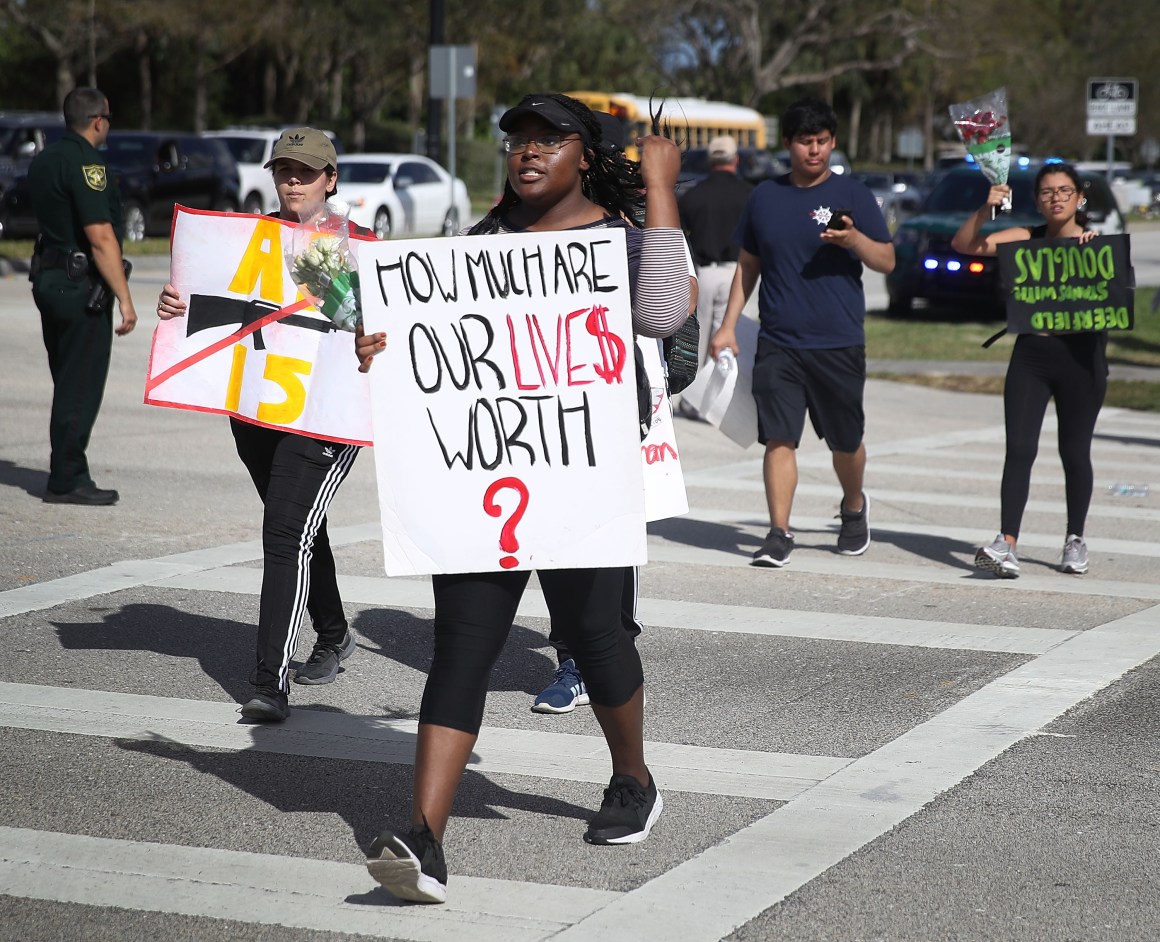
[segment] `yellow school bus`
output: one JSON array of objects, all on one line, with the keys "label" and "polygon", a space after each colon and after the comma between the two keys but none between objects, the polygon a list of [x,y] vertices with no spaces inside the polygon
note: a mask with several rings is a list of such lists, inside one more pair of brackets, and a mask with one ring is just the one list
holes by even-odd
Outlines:
[{"label": "yellow school bus", "polygon": [[[682,97],[656,97],[652,103],[652,111],[662,108],[662,121],[668,128],[668,134],[684,149],[706,147],[712,138],[726,134],[733,135],[740,147],[766,148],[766,122],[761,113],[753,109],[729,103]],[[652,133],[649,97],[623,93],[588,91],[572,91],[565,93],[583,102],[594,111],[603,111],[614,115],[625,124],[627,141]],[[638,158],[635,146],[631,144],[625,150],[632,159]]]}]

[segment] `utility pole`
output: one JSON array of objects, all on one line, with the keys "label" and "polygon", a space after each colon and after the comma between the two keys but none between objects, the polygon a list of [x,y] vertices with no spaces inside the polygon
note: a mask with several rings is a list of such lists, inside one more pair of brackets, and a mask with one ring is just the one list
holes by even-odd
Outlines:
[{"label": "utility pole", "polygon": [[[431,97],[429,86],[428,88],[427,135],[426,140],[427,156],[442,165],[442,100]],[[444,41],[444,0],[430,0],[430,32],[429,47],[442,45]]]}]

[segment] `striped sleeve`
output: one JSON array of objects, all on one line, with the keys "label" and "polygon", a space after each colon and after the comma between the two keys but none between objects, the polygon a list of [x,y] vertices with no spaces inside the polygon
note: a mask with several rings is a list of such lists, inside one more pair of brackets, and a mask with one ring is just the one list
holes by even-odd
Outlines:
[{"label": "striped sleeve", "polygon": [[688,253],[683,232],[678,228],[650,228],[643,230],[639,271],[633,301],[632,317],[634,333],[649,337],[667,337],[675,333],[688,317],[690,300]]}]

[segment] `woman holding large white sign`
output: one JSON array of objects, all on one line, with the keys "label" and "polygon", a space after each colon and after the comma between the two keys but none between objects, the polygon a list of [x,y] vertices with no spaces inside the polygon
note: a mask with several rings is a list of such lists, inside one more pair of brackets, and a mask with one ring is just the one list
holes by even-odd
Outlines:
[{"label": "woman holding large white sign", "polygon": [[[1107,388],[1106,332],[1095,331],[1049,334],[1020,334],[1015,342],[1004,384],[1006,450],[1001,487],[1001,530],[992,543],[977,550],[975,565],[1002,578],[1018,578],[1020,571],[1016,548],[1044,415],[1049,399],[1055,399],[1058,422],[1058,439],[1065,480],[1067,527],[1060,567],[1064,573],[1083,574],[1089,569],[1087,548],[1083,536],[1093,485],[1091,446],[1095,425]],[[1091,240],[1097,234],[1085,228],[1082,210],[1085,201],[1083,183],[1077,171],[1068,164],[1047,163],[1037,173],[1032,190],[1046,224],[1034,227],[1016,226],[983,235],[982,229],[1011,193],[1007,185],[991,186],[985,204],[964,222],[951,242],[957,252],[993,257],[1001,244],[1044,238]]]},{"label": "woman holding large white sign", "polygon": [[[691,284],[673,188],[679,171],[679,151],[674,143],[658,135],[641,138],[639,169],[621,154],[599,147],[603,131],[589,108],[564,95],[529,95],[500,119],[507,159],[507,182],[502,200],[470,234],[545,232],[617,227],[626,230],[634,332],[653,337],[672,335],[688,316]],[[441,844],[455,794],[480,729],[491,669],[505,642],[530,573],[515,569],[499,572],[433,575],[436,647],[420,710],[411,827],[407,832],[385,828],[368,852],[368,868],[377,881],[399,897],[422,902],[445,901],[447,876]],[[664,805],[645,763],[643,745],[643,673],[635,645],[620,623],[620,605],[625,569],[621,568],[542,569],[537,572],[554,627],[570,647],[584,675],[593,709],[611,751],[613,774],[600,810],[591,821],[584,839],[597,844],[636,843],[646,838]],[[357,344],[364,369],[386,344],[385,333],[361,337]],[[644,201],[644,231],[630,222]]]},{"label": "woman holding large white sign", "polygon": [[[361,449],[356,445],[318,438],[273,425],[230,418],[236,448],[264,504],[263,535],[264,562],[257,641],[257,663],[251,679],[255,694],[239,709],[244,717],[262,722],[278,722],[288,717],[289,663],[296,649],[303,614],[308,612],[318,637],[311,656],[293,677],[300,684],[323,684],[336,679],[341,661],[352,655],[357,647],[345,616],[326,528],[326,510]],[[315,128],[293,128],[282,133],[266,166],[272,170],[280,207],[273,217],[309,224],[325,216],[328,198],[337,193],[337,153],[328,136]],[[188,305],[171,283],[162,289],[156,313],[163,319],[187,315]],[[370,236],[370,231],[349,223],[349,232]]]}]

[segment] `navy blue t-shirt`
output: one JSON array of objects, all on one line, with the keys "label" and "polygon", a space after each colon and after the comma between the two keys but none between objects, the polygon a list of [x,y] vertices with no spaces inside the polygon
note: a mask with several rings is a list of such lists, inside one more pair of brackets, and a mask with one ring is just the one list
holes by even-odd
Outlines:
[{"label": "navy blue t-shirt", "polygon": [[834,210],[849,210],[857,229],[874,241],[891,242],[890,233],[872,192],[862,183],[833,172],[822,184],[804,188],[792,186],[788,175],[760,184],[748,200],[736,232],[736,241],[762,262],[759,296],[760,335],[788,349],[836,349],[864,344],[865,301],[861,277],[863,264],[853,252],[827,243],[819,237]]}]

